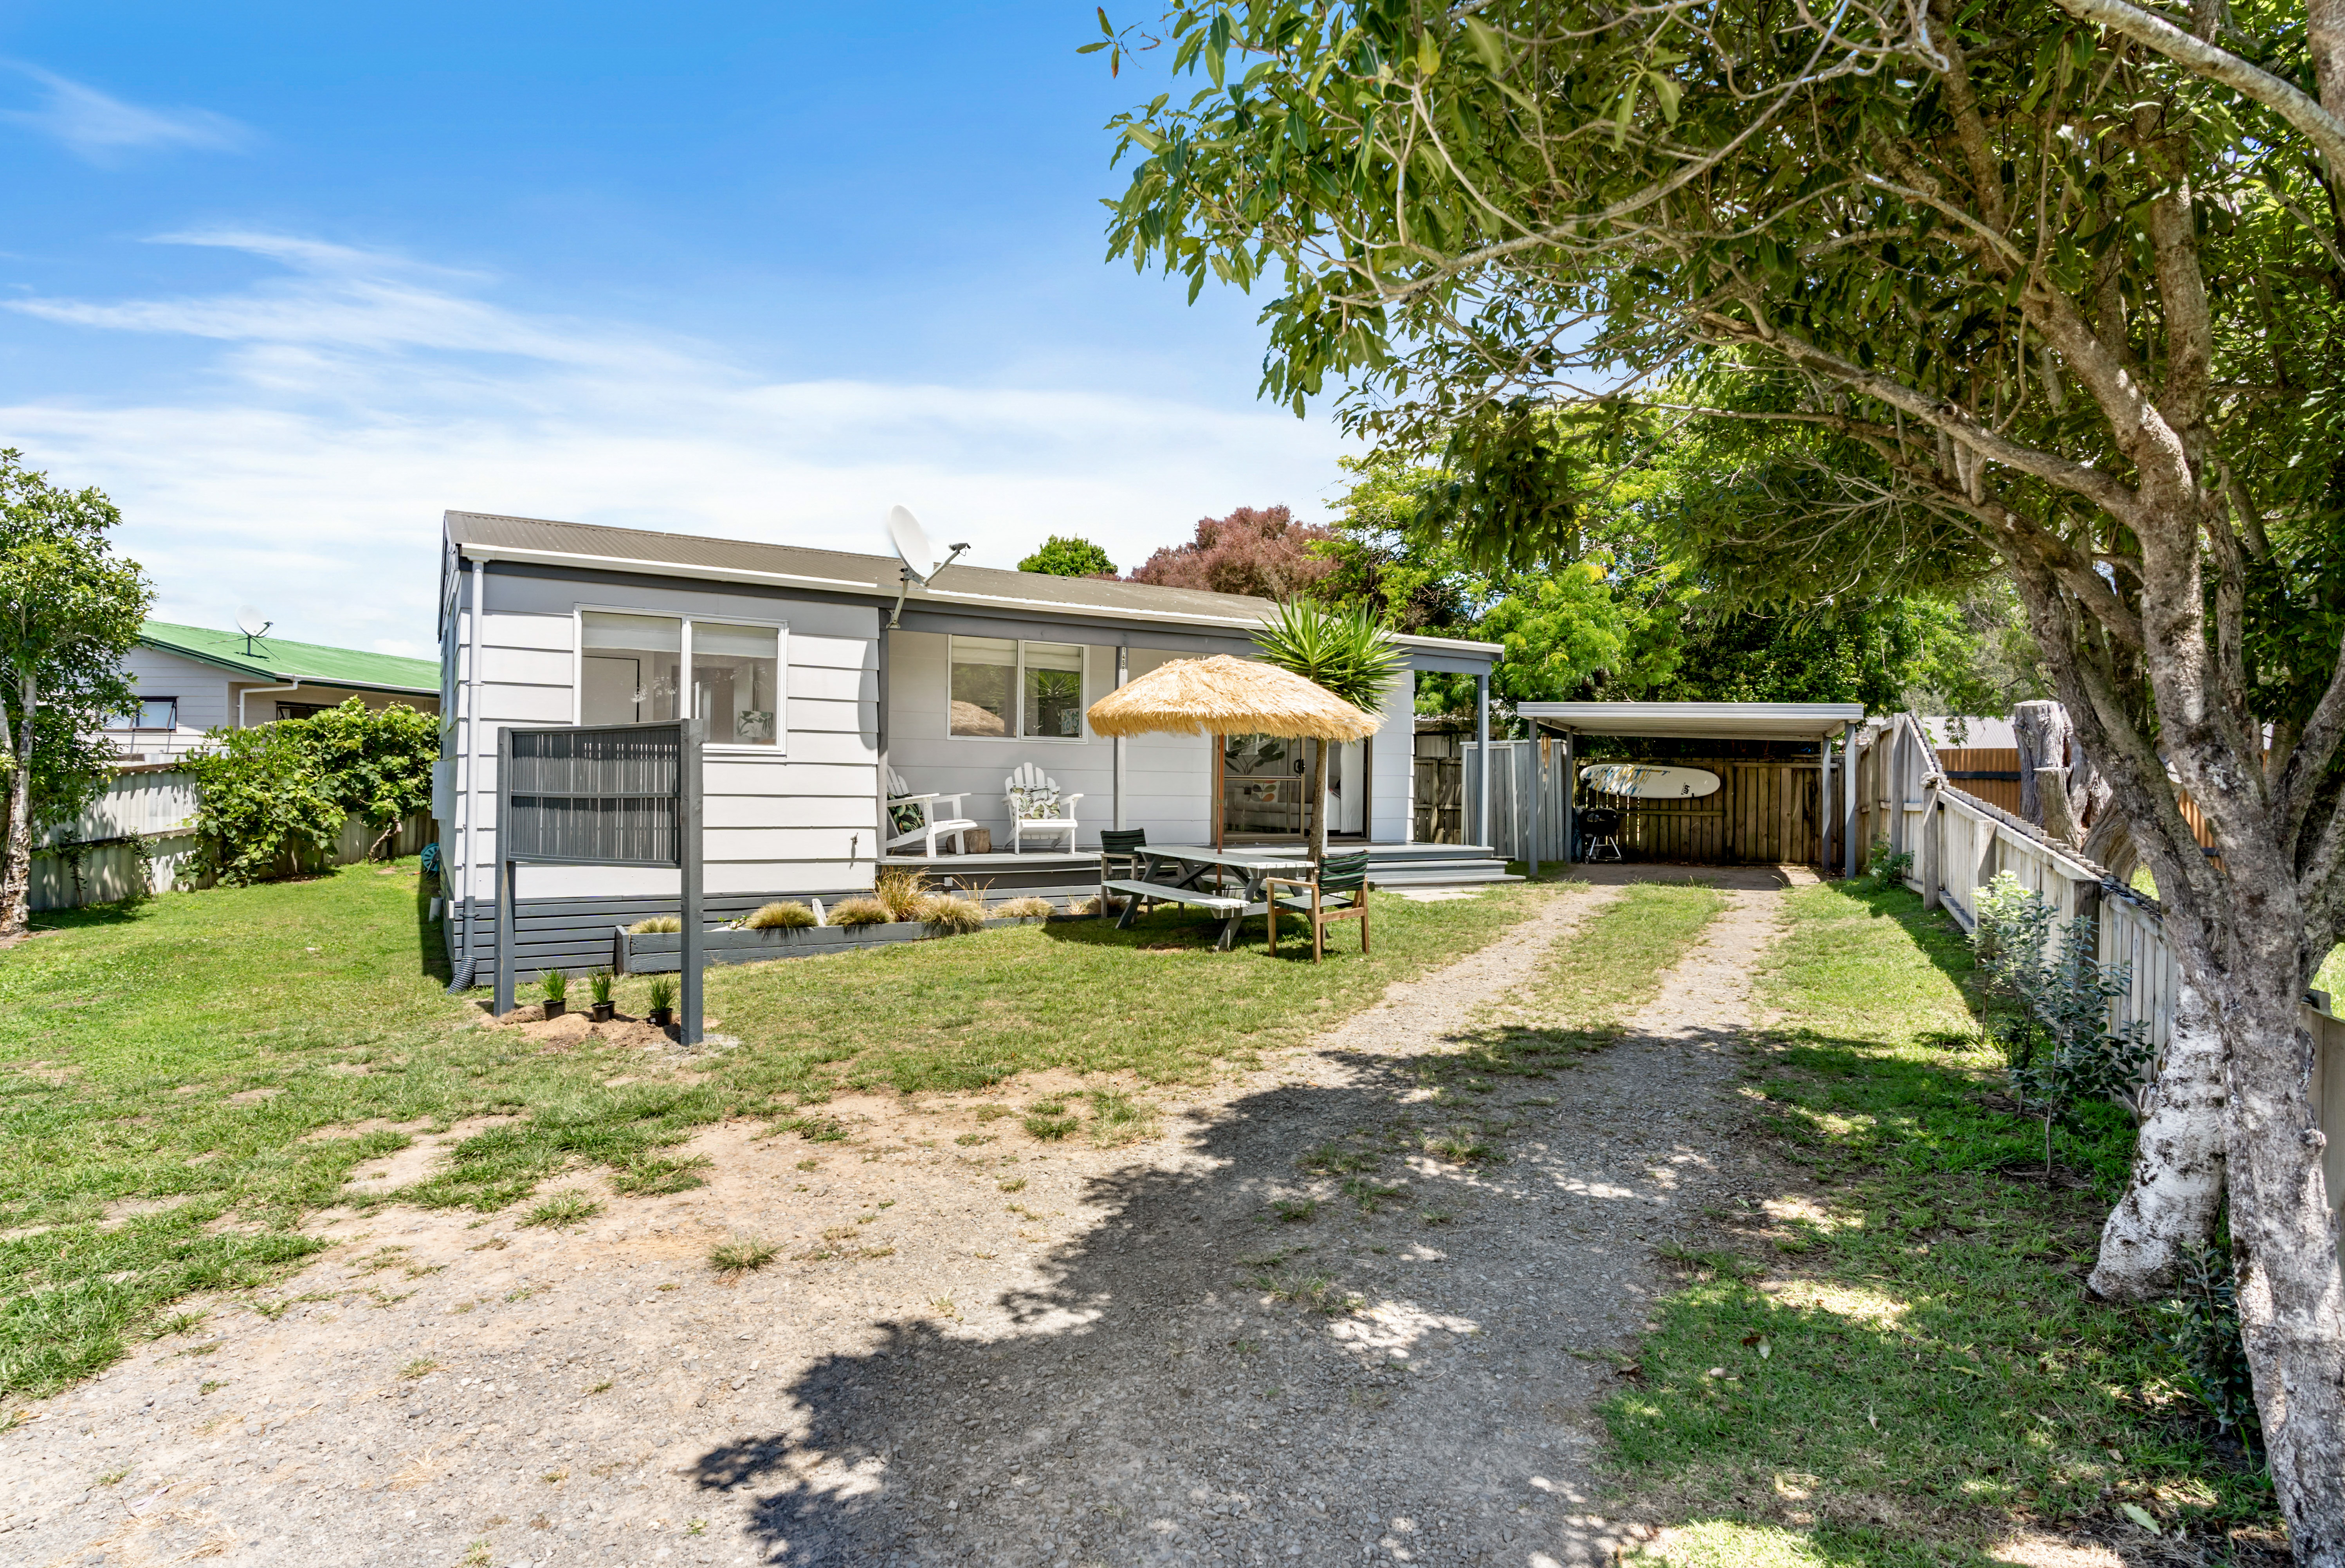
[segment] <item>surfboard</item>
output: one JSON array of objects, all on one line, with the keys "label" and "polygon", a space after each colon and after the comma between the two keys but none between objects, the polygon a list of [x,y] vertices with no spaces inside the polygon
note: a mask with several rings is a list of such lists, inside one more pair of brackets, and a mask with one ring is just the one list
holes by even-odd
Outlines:
[{"label": "surfboard", "polygon": [[1581,769],[1581,779],[1590,790],[1603,794],[1642,799],[1696,798],[1711,795],[1721,787],[1718,775],[1702,769],[1637,763],[1590,764]]}]

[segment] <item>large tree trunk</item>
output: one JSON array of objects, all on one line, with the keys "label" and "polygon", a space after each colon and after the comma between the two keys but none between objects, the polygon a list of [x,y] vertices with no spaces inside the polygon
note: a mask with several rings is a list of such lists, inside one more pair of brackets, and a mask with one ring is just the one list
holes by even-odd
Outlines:
[{"label": "large tree trunk", "polygon": [[0,942],[14,941],[25,933],[29,921],[30,825],[29,792],[37,691],[34,677],[26,673],[19,678],[20,718],[15,737],[10,786],[7,840],[4,864],[0,862]]},{"label": "large tree trunk", "polygon": [[2321,1166],[2322,1135],[2315,1127],[2304,1084],[2314,1044],[2299,1021],[2297,962],[2292,955],[2250,951],[2235,986],[2219,1005],[2229,1038],[2227,1118],[2230,1228],[2239,1279],[2238,1311],[2276,1490],[2299,1564],[2345,1564],[2345,1297]]},{"label": "large tree trunk", "polygon": [[2177,998],[2169,1042],[2159,1058],[2127,1190],[2106,1220],[2088,1288],[2104,1298],[2131,1301],[2154,1299],[2169,1292],[2178,1278],[2183,1251],[2212,1242],[2224,1193],[2226,1056],[2215,1018],[2195,988],[2184,983]]},{"label": "large tree trunk", "polygon": [[2020,815],[2031,823],[2041,827],[2046,822],[2042,769],[2066,769],[2071,722],[2062,704],[2046,699],[2018,703],[2014,708],[2013,730],[2019,760],[2021,803]]}]

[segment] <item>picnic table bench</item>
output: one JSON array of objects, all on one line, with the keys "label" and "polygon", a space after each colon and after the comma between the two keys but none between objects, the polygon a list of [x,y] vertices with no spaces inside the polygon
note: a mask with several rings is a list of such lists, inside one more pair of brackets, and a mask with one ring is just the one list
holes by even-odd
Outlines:
[{"label": "picnic table bench", "polygon": [[[1277,872],[1309,870],[1309,858],[1281,850],[1238,849],[1220,850],[1187,846],[1135,846],[1125,851],[1142,872],[1138,878],[1101,881],[1101,896],[1121,895],[1123,906],[1116,922],[1119,929],[1128,929],[1145,902],[1172,902],[1204,909],[1223,917],[1216,947],[1227,952],[1233,944],[1241,922],[1246,916],[1266,912],[1264,881]],[[1225,876],[1242,883],[1242,893],[1210,892],[1196,885],[1210,873],[1217,883]]]}]

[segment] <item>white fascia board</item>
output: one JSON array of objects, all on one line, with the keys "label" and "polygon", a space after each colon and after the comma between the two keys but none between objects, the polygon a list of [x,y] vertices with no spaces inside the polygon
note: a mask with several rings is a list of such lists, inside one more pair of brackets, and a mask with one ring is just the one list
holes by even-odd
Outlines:
[{"label": "white fascia board", "polygon": [[1393,641],[1403,646],[1436,651],[1455,651],[1464,653],[1487,654],[1496,657],[1503,655],[1504,644],[1403,634],[1389,634]]},{"label": "white fascia board", "polygon": [[467,545],[459,547],[463,557],[485,561],[502,560],[547,565],[570,565],[721,582],[784,583],[843,589],[882,599],[892,598],[893,589],[883,589],[867,581],[832,578],[806,575],[710,566],[494,545]]}]

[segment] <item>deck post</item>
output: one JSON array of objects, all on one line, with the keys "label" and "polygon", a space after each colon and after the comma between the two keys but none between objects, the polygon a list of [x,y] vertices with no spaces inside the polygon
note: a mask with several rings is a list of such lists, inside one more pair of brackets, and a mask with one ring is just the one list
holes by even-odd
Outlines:
[{"label": "deck post", "polygon": [[[1126,829],[1125,791],[1127,763],[1127,738],[1120,735],[1112,739],[1112,826],[1119,830]],[[1128,645],[1120,643],[1115,649],[1115,687],[1120,689],[1129,679]]]},{"label": "deck post", "polygon": [[1476,733],[1479,767],[1475,804],[1476,816],[1474,842],[1479,847],[1493,848],[1490,831],[1491,761],[1488,714],[1489,677],[1486,670],[1476,676]]},{"label": "deck post", "polygon": [[[875,734],[877,767],[876,796],[877,827],[872,842],[875,878],[879,860],[885,852],[891,828],[888,809],[890,771],[888,731],[889,630],[883,619],[877,633]],[[850,860],[849,878],[854,875]]]},{"label": "deck post", "polygon": [[1562,831],[1561,860],[1567,866],[1576,860],[1576,738],[1573,731],[1566,730],[1563,734],[1561,795],[1562,805],[1561,822]]},{"label": "deck post", "polygon": [[1538,724],[1535,719],[1530,725],[1531,775],[1528,840],[1527,845],[1528,874],[1533,881],[1538,876],[1539,858],[1538,832],[1540,825],[1544,776],[1543,760],[1543,744]]},{"label": "deck post", "polygon": [[680,1008],[678,1015],[680,1044],[688,1048],[700,1044],[703,1037],[703,1005],[706,932],[704,891],[703,750],[706,727],[705,719],[687,719],[680,728],[677,846],[680,875]]},{"label": "deck post", "polygon": [[1855,843],[1859,763],[1856,728],[1851,727],[1843,731],[1842,761],[1842,846],[1844,877],[1853,878],[1857,871],[1857,850]]}]

